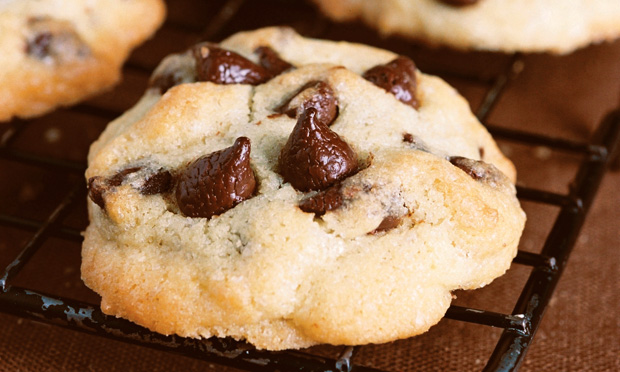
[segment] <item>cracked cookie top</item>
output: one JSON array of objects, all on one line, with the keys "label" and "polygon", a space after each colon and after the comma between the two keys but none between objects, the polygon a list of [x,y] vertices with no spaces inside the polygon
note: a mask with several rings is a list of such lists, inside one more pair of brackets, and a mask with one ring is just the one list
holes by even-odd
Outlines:
[{"label": "cracked cookie top", "polygon": [[109,125],[90,150],[88,171],[90,224],[84,236],[82,275],[86,284],[101,295],[104,312],[124,317],[162,333],[194,337],[229,336],[269,349],[299,348],[319,343],[354,344],[384,342],[421,333],[441,319],[450,303],[450,290],[478,288],[504,272],[514,257],[525,218],[515,196],[514,167],[471,113],[466,101],[440,79],[420,73],[409,58],[362,45],[307,39],[286,28],[269,28],[234,35],[220,44],[202,43],[181,54],[168,56],[154,72],[148,90],[137,105]]}]

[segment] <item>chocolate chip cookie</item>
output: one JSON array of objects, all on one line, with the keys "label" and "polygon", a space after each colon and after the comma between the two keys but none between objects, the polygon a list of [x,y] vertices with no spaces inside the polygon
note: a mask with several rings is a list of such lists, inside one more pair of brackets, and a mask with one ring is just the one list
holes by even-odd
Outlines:
[{"label": "chocolate chip cookie", "polygon": [[442,318],[450,303],[452,290],[481,288],[506,271],[516,253],[525,218],[514,193],[515,170],[457,92],[440,79],[419,72],[410,58],[367,46],[303,38],[288,28],[268,28],[234,35],[219,44],[201,43],[185,52],[167,57],[154,72],[149,89],[135,107],[111,123],[91,148],[87,173],[90,224],[84,235],[82,276],[86,284],[102,296],[102,311],[134,321],[160,333],[193,337],[230,336],[266,349],[300,348],[321,343],[352,345],[385,342],[422,333]]},{"label": "chocolate chip cookie", "polygon": [[7,121],[14,117],[27,118],[44,114],[59,106],[70,105],[111,86],[118,81],[122,64],[132,49],[151,35],[163,20],[165,12],[162,0],[130,0],[94,1],[78,0],[66,1],[40,0],[5,0],[0,2],[0,92],[0,121]]},{"label": "chocolate chip cookie", "polygon": [[358,18],[385,35],[395,34],[419,40],[431,45],[443,45],[461,49],[475,49],[508,52],[540,52],[567,53],[589,44],[617,38],[620,34],[620,2],[616,0],[313,0],[326,15],[337,21],[351,21]]}]

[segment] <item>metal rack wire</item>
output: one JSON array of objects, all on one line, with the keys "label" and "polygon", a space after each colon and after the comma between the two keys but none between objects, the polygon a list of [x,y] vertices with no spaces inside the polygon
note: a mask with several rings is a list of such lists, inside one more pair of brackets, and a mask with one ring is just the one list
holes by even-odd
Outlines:
[{"label": "metal rack wire", "polygon": [[[0,273],[0,312],[50,323],[73,329],[181,354],[220,364],[249,370],[322,371],[380,371],[354,363],[355,357],[362,347],[343,347],[338,358],[332,359],[297,351],[271,352],[257,350],[243,342],[227,339],[196,340],[153,333],[128,321],[103,314],[98,306],[52,294],[41,293],[30,288],[12,285],[14,278],[23,270],[45,241],[51,237],[70,242],[81,242],[80,229],[64,225],[65,218],[85,197],[85,184],[81,177],[85,167],[84,163],[40,155],[19,149],[15,144],[30,129],[31,121],[14,120],[4,131],[0,140],[0,161],[20,164],[26,164],[42,169],[53,169],[75,179],[68,192],[44,220],[36,220],[5,213],[0,214],[0,225],[29,233],[29,238],[17,255]],[[508,62],[503,70],[489,81],[479,79],[478,83],[490,86],[477,112],[478,117],[496,138],[532,147],[544,145],[554,150],[573,153],[581,159],[568,194],[559,194],[538,189],[518,187],[519,199],[559,207],[560,211],[540,253],[536,253],[520,250],[513,263],[531,267],[531,273],[511,313],[499,313],[481,309],[457,306],[451,306],[445,316],[449,319],[504,329],[483,371],[517,371],[520,366],[541,322],[544,313],[562,273],[610,160],[617,151],[620,134],[620,110],[610,113],[600,124],[593,138],[587,142],[579,142],[508,129],[488,123],[488,119],[508,85],[518,77],[524,62],[521,56],[515,55]],[[169,21],[165,27],[191,36],[196,39],[214,39],[225,34],[237,11],[245,5],[242,0],[220,1],[219,12],[206,22],[207,28],[201,29]],[[82,105],[71,110],[109,119],[121,112],[90,105]],[[126,69],[142,75],[146,81],[150,69],[139,62],[131,61]],[[322,20],[305,29],[313,36],[321,36]]]}]

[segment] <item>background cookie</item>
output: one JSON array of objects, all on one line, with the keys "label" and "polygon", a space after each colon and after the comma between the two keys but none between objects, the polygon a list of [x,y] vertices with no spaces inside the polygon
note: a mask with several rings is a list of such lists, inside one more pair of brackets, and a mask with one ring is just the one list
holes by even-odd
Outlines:
[{"label": "background cookie", "polygon": [[[411,62],[385,51],[360,45],[305,39],[288,29],[272,28],[234,35],[219,46],[203,43],[187,53],[168,57],[155,72],[150,89],[135,107],[111,124],[91,149],[88,171],[91,223],[84,236],[82,274],[85,283],[102,296],[102,309],[163,333],[194,337],[231,336],[267,349],[300,348],[318,343],[355,344],[390,341],[424,332],[442,317],[450,303],[450,290],[478,288],[505,272],[514,256],[525,219],[514,194],[514,169],[470,111],[467,103],[442,80],[417,72]],[[321,166],[312,153],[331,154]]]},{"label": "background cookie", "polygon": [[10,120],[14,116],[25,118],[40,115],[60,105],[69,105],[112,85],[119,80],[121,66],[131,49],[151,35],[163,20],[165,9],[161,0],[139,0],[87,1],[83,0],[61,1],[5,0],[0,3],[0,83],[3,87],[0,91],[0,121]]},{"label": "background cookie", "polygon": [[475,49],[510,52],[514,51],[567,53],[591,43],[614,39],[620,35],[620,2],[613,0],[417,0],[313,0],[327,16],[335,20],[344,21],[359,19],[376,28],[383,34],[396,34],[420,40],[430,44],[444,45],[461,49]]}]

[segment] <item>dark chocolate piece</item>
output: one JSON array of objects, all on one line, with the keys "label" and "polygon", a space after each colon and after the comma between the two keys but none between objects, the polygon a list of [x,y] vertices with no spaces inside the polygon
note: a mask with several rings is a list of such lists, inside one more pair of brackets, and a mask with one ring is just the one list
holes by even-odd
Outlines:
[{"label": "dark chocolate piece", "polygon": [[250,166],[250,159],[251,143],[247,137],[239,137],[232,146],[199,158],[187,166],[179,175],[175,196],[179,207],[182,213],[190,217],[203,217],[208,218],[222,213],[232,208],[239,203],[251,197],[254,193],[256,186],[255,176]]},{"label": "dark chocolate piece", "polygon": [[338,114],[338,108],[332,88],[326,83],[322,81],[310,81],[302,87],[288,100],[284,102],[281,106],[276,109],[277,112],[283,113],[292,118],[297,117],[298,113],[304,111],[308,108],[311,107],[317,110],[317,120],[328,127],[334,121]]},{"label": "dark chocolate piece", "polygon": [[300,209],[305,212],[314,213],[318,216],[324,215],[328,211],[334,210],[340,207],[343,202],[343,197],[340,191],[340,185],[336,184],[323,191],[321,191],[309,198],[302,200],[299,205]]},{"label": "dark chocolate piece", "polygon": [[183,76],[179,73],[171,72],[167,72],[161,74],[153,75],[149,81],[149,88],[155,88],[159,90],[160,94],[164,94],[171,88],[182,83],[183,81]]},{"label": "dark chocolate piece", "polygon": [[139,189],[139,192],[144,195],[153,195],[163,193],[170,191],[173,185],[171,172],[163,169],[159,169],[158,171],[147,175],[144,180],[144,182]]},{"label": "dark chocolate piece", "polygon": [[263,67],[234,52],[223,49],[211,44],[206,43],[195,46],[193,52],[196,62],[197,81],[207,81],[219,84],[244,84],[257,85],[268,81],[272,76],[270,72]]},{"label": "dark chocolate piece", "polygon": [[376,66],[366,71],[362,76],[367,80],[393,94],[400,101],[414,108],[418,108],[419,104],[416,98],[416,91],[417,87],[416,78],[416,68],[414,62],[410,59],[404,56],[400,56],[387,64]]},{"label": "dark chocolate piece", "polygon": [[300,114],[298,121],[281,152],[279,160],[279,171],[286,182],[290,182],[299,191],[322,190],[351,175],[357,171],[358,165],[357,155],[350,146],[326,125],[317,119],[318,111],[313,107],[309,107]]},{"label": "dark chocolate piece", "polygon": [[139,171],[143,168],[141,167],[131,167],[129,168],[123,169],[107,179],[107,183],[108,185],[113,187],[120,186],[128,175]]},{"label": "dark chocolate piece", "polygon": [[99,176],[95,176],[88,179],[87,187],[88,189],[88,195],[90,199],[102,209],[105,207],[105,200],[103,196],[108,190],[109,188],[104,177]]},{"label": "dark chocolate piece", "polygon": [[506,176],[492,164],[481,161],[458,156],[451,156],[448,160],[454,165],[465,172],[475,180],[488,183],[488,184],[493,185],[502,184],[508,182]]},{"label": "dark chocolate piece", "polygon": [[[108,178],[97,176],[91,177],[88,181],[88,194],[92,201],[102,208],[105,208],[105,194],[126,182],[130,182],[132,186],[138,190],[142,195],[151,195],[168,192],[172,187],[172,176],[170,172],[161,168],[155,172],[150,171],[141,166],[124,168]],[[128,179],[130,175],[139,172],[141,173],[136,176],[139,186],[133,181]],[[143,177],[143,180],[138,178]]]},{"label": "dark chocolate piece", "polygon": [[31,56],[38,59],[43,59],[51,55],[50,47],[51,49],[52,35],[50,32],[40,32],[42,33],[35,34],[35,36],[27,41],[26,49],[26,53]]},{"label": "dark chocolate piece", "polygon": [[402,218],[397,216],[386,216],[381,222],[377,228],[367,234],[372,235],[374,235],[388,231],[395,228],[399,226],[402,220]]},{"label": "dark chocolate piece", "polygon": [[479,0],[438,0],[446,4],[456,6],[462,6],[471,5],[475,4],[479,2]]},{"label": "dark chocolate piece", "polygon": [[459,156],[453,156],[449,158],[450,163],[451,163],[466,173],[471,177],[476,180],[480,180],[486,177],[486,172],[484,168],[477,166],[478,162],[472,159],[467,158]]},{"label": "dark chocolate piece", "polygon": [[72,24],[66,21],[58,20],[48,17],[33,17],[28,19],[29,35],[26,40],[25,51],[27,55],[42,61],[51,58],[55,61],[60,62],[68,61],[74,58],[84,57],[90,54],[90,50],[77,33]]},{"label": "dark chocolate piece", "polygon": [[412,144],[416,141],[415,140],[414,136],[410,133],[404,133],[403,136],[403,141],[408,143]]},{"label": "dark chocolate piece", "polygon": [[274,77],[289,69],[293,68],[294,66],[288,62],[282,59],[271,47],[261,46],[254,51],[259,55],[259,61],[261,66],[263,67]]}]

